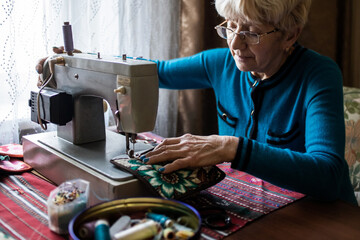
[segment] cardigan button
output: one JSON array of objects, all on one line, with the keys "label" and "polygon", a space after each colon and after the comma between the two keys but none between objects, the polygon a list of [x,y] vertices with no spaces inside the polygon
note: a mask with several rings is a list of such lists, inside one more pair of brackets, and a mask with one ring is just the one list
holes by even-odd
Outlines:
[{"label": "cardigan button", "polygon": [[221,117],[225,122],[227,118],[227,114],[223,113]]},{"label": "cardigan button", "polygon": [[254,114],[254,110],[251,111],[251,116],[255,115]]}]

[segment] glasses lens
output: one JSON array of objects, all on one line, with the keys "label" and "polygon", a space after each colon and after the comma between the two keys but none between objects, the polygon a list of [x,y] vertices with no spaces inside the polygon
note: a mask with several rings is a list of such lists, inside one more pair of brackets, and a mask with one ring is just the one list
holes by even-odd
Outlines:
[{"label": "glasses lens", "polygon": [[215,28],[219,36],[224,39],[232,40],[235,36],[237,34],[239,35],[240,39],[245,40],[246,43],[249,44],[258,44],[259,42],[259,36],[258,34],[247,31],[241,31],[240,33],[236,33],[230,29],[222,26],[219,26]]},{"label": "glasses lens", "polygon": [[216,28],[218,35],[222,38],[227,39],[227,29],[224,27],[220,27],[222,26]]},{"label": "glasses lens", "polygon": [[259,41],[259,36],[258,34],[246,31],[244,32],[243,32],[247,44],[257,44]]}]

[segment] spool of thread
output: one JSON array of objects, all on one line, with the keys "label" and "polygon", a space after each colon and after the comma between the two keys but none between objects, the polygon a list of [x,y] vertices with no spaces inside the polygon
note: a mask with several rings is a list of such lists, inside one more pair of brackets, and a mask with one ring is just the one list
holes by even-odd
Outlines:
[{"label": "spool of thread", "polygon": [[171,228],[167,228],[163,230],[163,238],[166,240],[171,240],[175,239],[176,236],[174,230]]},{"label": "spool of thread", "polygon": [[108,221],[104,219],[99,219],[101,220],[97,220],[95,224],[95,240],[108,240],[112,239],[110,237],[109,225]]},{"label": "spool of thread", "polygon": [[110,235],[113,240],[115,235],[115,234],[121,231],[126,229],[130,226],[131,222],[131,218],[129,216],[123,215],[116,221],[111,225],[110,230]]},{"label": "spool of thread", "polygon": [[176,238],[179,239],[188,239],[194,236],[196,234],[192,231],[182,230],[178,231],[175,234]]},{"label": "spool of thread", "polygon": [[146,217],[155,221],[159,223],[163,228],[172,227],[174,222],[173,220],[166,216],[161,214],[151,213],[153,212],[148,212],[147,214],[146,212]]},{"label": "spool of thread", "polygon": [[173,226],[176,231],[180,231],[182,230],[189,231],[193,231],[193,229],[189,227],[176,223],[175,222]]},{"label": "spool of thread", "polygon": [[96,221],[92,221],[84,224],[79,228],[79,232],[78,233],[80,238],[83,239],[93,239],[94,237],[95,229],[95,225]]},{"label": "spool of thread", "polygon": [[132,227],[125,230],[119,232],[114,235],[114,239],[119,240],[140,239],[145,239],[153,237],[158,233],[159,225],[158,223],[152,220],[148,220],[148,221],[141,223],[138,224]]},{"label": "spool of thread", "polygon": [[188,216],[184,216],[177,218],[176,222],[184,226],[188,226],[191,222],[191,218]]},{"label": "spool of thread", "polygon": [[63,34],[64,45],[64,49],[67,53],[69,55],[73,55],[74,48],[73,43],[72,28],[69,22],[64,22],[64,25],[62,26]]}]

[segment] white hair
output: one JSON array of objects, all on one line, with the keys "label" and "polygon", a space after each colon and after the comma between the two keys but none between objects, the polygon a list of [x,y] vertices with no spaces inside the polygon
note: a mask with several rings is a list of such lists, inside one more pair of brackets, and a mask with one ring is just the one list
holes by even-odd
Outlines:
[{"label": "white hair", "polygon": [[227,19],[238,20],[244,22],[250,22],[256,25],[269,24],[283,31],[287,31],[295,27],[299,27],[303,28],[307,21],[309,11],[312,0],[215,0],[216,11],[223,17]]}]

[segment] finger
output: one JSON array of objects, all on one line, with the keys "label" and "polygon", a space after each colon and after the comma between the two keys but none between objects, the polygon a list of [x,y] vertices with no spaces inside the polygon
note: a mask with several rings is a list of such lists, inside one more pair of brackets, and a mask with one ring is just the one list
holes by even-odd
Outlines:
[{"label": "finger", "polygon": [[179,143],[181,140],[178,138],[167,138],[165,139],[159,144],[154,148],[156,149],[160,148],[165,145],[170,145]]},{"label": "finger", "polygon": [[38,78],[37,87],[40,88],[42,86],[43,82],[42,77],[41,79],[40,74]]},{"label": "finger", "polygon": [[188,161],[192,160],[189,158],[184,158],[182,159],[178,159],[172,162],[165,165],[161,168],[160,167],[159,172],[166,174],[169,173],[182,169],[189,167]]},{"label": "finger", "polygon": [[149,156],[155,155],[162,152],[167,150],[170,145],[168,145],[162,142],[163,143],[161,143],[155,147],[152,151],[146,154],[146,156],[151,157]]},{"label": "finger", "polygon": [[152,151],[141,157],[142,160],[147,163],[150,164],[158,163],[168,161],[172,161],[176,159],[184,157],[188,155],[189,155],[189,146],[186,146],[185,142],[181,142],[181,138],[169,138],[171,139],[166,139],[156,147]]},{"label": "finger", "polygon": [[[64,46],[56,47],[55,45],[53,48],[53,52],[59,54],[66,52],[64,50]],[[80,50],[76,49],[75,50],[74,48],[73,53],[82,53]]]},{"label": "finger", "polygon": [[171,145],[163,144],[159,146],[152,151],[146,154],[145,157],[154,160],[150,162],[156,163],[164,161],[171,161],[175,159],[190,155],[190,148],[186,144],[179,142],[181,143],[176,143]]},{"label": "finger", "polygon": [[178,145],[179,142],[177,141],[171,141],[171,144],[169,140],[166,140],[157,145],[152,151],[147,153],[146,156],[149,157],[153,155],[155,155],[159,153],[164,151],[173,149],[177,149],[179,148]]},{"label": "finger", "polygon": [[53,52],[59,54],[64,53],[64,47],[62,46],[58,47],[54,46],[53,48]]},{"label": "finger", "polygon": [[190,134],[186,134],[184,135],[179,137],[167,138],[163,140],[160,144],[155,147],[155,150],[163,148],[165,146],[176,146],[176,148],[179,148],[181,144],[182,145],[186,145],[194,141],[194,136]]},{"label": "finger", "polygon": [[47,57],[43,58],[38,61],[38,63],[35,68],[38,73],[41,74],[43,71],[43,65],[47,58]]},{"label": "finger", "polygon": [[142,160],[147,164],[155,164],[165,162],[173,161],[184,156],[184,155],[183,151],[177,149],[175,150],[169,150],[152,153],[148,156],[147,154],[146,156],[139,158]]}]

